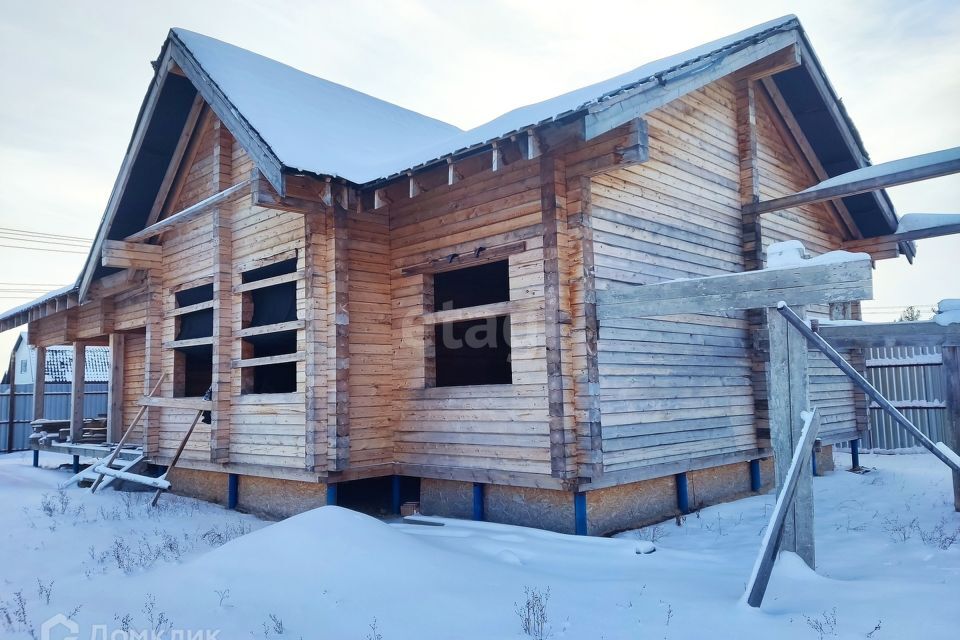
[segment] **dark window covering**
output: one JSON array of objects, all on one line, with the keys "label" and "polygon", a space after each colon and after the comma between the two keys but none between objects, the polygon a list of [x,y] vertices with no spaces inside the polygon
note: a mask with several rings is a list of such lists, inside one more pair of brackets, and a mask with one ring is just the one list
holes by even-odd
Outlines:
[{"label": "dark window covering", "polygon": [[253,290],[250,294],[250,300],[253,306],[253,315],[248,326],[254,327],[296,320],[296,282],[289,282]]},{"label": "dark window covering", "polygon": [[[512,384],[511,351],[508,332],[509,316],[501,316],[494,318],[447,323],[435,326],[435,370],[437,387],[500,384]],[[472,335],[473,340],[466,339]]]},{"label": "dark window covering", "polygon": [[487,264],[434,274],[434,311],[463,308],[507,301],[509,300],[509,274],[508,261],[504,260]]},{"label": "dark window covering", "polygon": [[292,258],[277,262],[258,268],[246,271],[242,275],[242,279],[243,283],[247,283],[296,272],[297,258]]}]

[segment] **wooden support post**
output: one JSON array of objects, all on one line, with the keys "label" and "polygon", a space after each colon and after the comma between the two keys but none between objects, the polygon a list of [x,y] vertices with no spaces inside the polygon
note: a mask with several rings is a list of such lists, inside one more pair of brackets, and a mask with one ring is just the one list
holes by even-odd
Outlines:
[{"label": "wooden support post", "polygon": [[74,444],[79,442],[82,429],[83,419],[84,389],[86,353],[86,342],[76,340],[73,344],[73,365],[71,381],[70,406],[70,439]]},{"label": "wooden support post", "polygon": [[[147,274],[146,282],[147,298],[145,306],[146,310],[144,375],[144,395],[152,395],[152,390],[162,378],[162,328],[163,322],[162,311],[161,278],[152,271]],[[155,455],[159,450],[159,407],[148,407],[143,417],[143,451],[147,456]]]},{"label": "wooden support post", "polygon": [[124,381],[124,360],[125,338],[124,334],[112,333],[109,337],[110,371],[108,382],[107,423],[107,442],[115,442],[121,437]]},{"label": "wooden support post", "polygon": [[[772,309],[767,314],[769,335],[770,363],[768,378],[770,425],[778,491],[783,489],[795,451],[800,443],[803,421],[801,414],[809,409],[808,372],[808,349],[805,337],[790,326],[780,313]],[[815,554],[813,525],[814,517],[811,464],[804,464],[799,474],[794,503],[786,515],[781,549],[796,552],[811,568],[815,568]],[[805,307],[799,306],[793,309],[801,317],[805,316]]]},{"label": "wooden support post", "polygon": [[303,254],[303,272],[304,329],[300,333],[303,337],[304,350],[305,410],[305,451],[304,468],[310,472],[325,464],[325,449],[328,437],[327,430],[327,364],[328,360],[327,337],[323,333],[326,323],[327,306],[325,276],[325,239],[327,235],[326,221],[328,217],[319,212],[304,214],[304,230],[305,246]]},{"label": "wooden support post", "polygon": [[[583,419],[586,423],[583,431],[587,436],[586,445],[580,452],[582,465],[579,473],[597,479],[603,474],[602,431],[598,350],[599,326],[597,311],[597,301],[592,203],[592,182],[590,176],[580,176],[580,234],[583,288],[585,368],[584,374],[587,382],[580,398],[581,406],[577,409],[585,411]],[[536,140],[535,134],[531,131],[528,140]]]},{"label": "wooden support post", "polygon": [[12,452],[15,444],[15,437],[14,437],[16,417],[16,398],[15,394],[16,376],[16,350],[13,350],[10,355],[8,369],[8,380],[9,384],[8,399],[7,439],[4,450],[6,452]]},{"label": "wooden support post", "polygon": [[46,347],[38,346],[36,349],[36,358],[33,395],[32,401],[33,407],[33,420],[41,419],[45,417],[45,391]]},{"label": "wooden support post", "polygon": [[[212,211],[212,223],[211,253],[213,257],[213,322],[212,367],[213,406],[209,439],[209,460],[215,463],[225,463],[229,461],[231,425],[230,420],[231,411],[230,400],[232,392],[234,372],[230,366],[233,347],[232,329],[234,302],[234,273],[232,257],[232,243],[231,204],[224,203]],[[232,179],[232,156],[233,142],[231,134],[220,121],[216,120],[214,124],[214,169],[211,180],[211,188],[215,192],[226,187]]]},{"label": "wooden support post", "polygon": [[348,211],[334,203],[331,209],[327,248],[328,330],[327,350],[328,362],[327,451],[327,467],[329,471],[341,471],[348,465],[350,445],[349,440],[350,427],[349,410],[349,371],[350,361],[349,352],[350,330],[349,297],[349,253]]},{"label": "wooden support post", "polygon": [[[945,444],[955,452],[960,451],[960,346],[943,346],[941,350],[942,356],[942,368],[944,384],[946,409],[946,417]],[[960,512],[960,473],[953,470],[953,480],[955,509]]]},{"label": "wooden support post", "polygon": [[540,168],[541,214],[543,232],[544,306],[548,403],[550,438],[551,470],[552,476],[567,479],[574,477],[576,473],[576,435],[572,415],[567,415],[565,392],[573,386],[565,383],[563,355],[564,348],[561,324],[561,311],[569,300],[566,275],[567,235],[566,196],[566,172],[564,162],[553,155],[541,156]]}]

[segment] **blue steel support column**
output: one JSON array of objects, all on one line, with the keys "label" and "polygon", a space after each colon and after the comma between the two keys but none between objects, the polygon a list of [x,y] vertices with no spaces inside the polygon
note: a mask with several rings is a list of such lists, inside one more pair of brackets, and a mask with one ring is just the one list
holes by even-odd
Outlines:
[{"label": "blue steel support column", "polygon": [[760,459],[750,460],[750,477],[751,491],[755,492],[759,492],[762,485]]},{"label": "blue steel support column", "polygon": [[586,492],[575,492],[574,497],[575,535],[587,535],[587,496]]},{"label": "blue steel support column", "polygon": [[391,478],[391,513],[395,514],[399,514],[401,510],[401,477],[397,475],[393,475]]},{"label": "blue steel support column", "polygon": [[331,483],[327,484],[326,497],[326,505],[337,505],[337,483]]},{"label": "blue steel support column", "polygon": [[239,483],[239,474],[230,473],[228,474],[227,507],[229,509],[236,509],[238,503]]},{"label": "blue steel support column", "polygon": [[476,521],[482,521],[485,519],[484,508],[484,483],[473,483],[473,511],[472,518]]},{"label": "blue steel support column", "polygon": [[812,476],[816,477],[818,476],[817,459],[817,452],[815,447],[811,454]]},{"label": "blue steel support column", "polygon": [[852,469],[856,470],[860,468],[859,451],[860,439],[855,439],[850,441],[849,446],[850,444],[851,455]]},{"label": "blue steel support column", "polygon": [[38,467],[39,465],[39,450],[34,448],[33,453],[33,467]]},{"label": "blue steel support column", "polygon": [[677,500],[677,506],[680,512],[685,514],[690,512],[689,503],[688,484],[686,472],[682,472],[675,475]]},{"label": "blue steel support column", "polygon": [[74,455],[72,459],[72,465],[73,473],[76,474],[80,472],[80,455]]}]

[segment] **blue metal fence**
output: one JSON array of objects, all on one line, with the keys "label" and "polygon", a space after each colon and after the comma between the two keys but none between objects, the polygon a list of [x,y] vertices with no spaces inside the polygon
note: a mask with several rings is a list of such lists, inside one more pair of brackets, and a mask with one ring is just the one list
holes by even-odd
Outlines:
[{"label": "blue metal fence", "polygon": [[[16,384],[13,391],[13,451],[29,449],[30,423],[33,419],[33,384]],[[46,383],[44,391],[44,417],[50,419],[70,419],[70,383]],[[97,418],[105,415],[107,411],[107,382],[85,383],[83,418]],[[10,384],[2,384],[0,388],[0,452],[7,452],[10,417]]]}]

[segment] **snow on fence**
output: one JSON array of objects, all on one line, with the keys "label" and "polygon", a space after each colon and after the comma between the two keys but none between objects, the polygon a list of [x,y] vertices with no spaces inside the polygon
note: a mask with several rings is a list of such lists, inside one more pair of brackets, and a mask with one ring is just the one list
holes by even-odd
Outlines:
[{"label": "snow on fence", "polygon": [[[16,384],[14,390],[13,451],[29,449],[30,423],[33,419],[33,384]],[[45,385],[44,404],[45,418],[54,419],[70,419],[70,383],[45,383]],[[107,383],[85,383],[83,418],[94,418],[107,414]],[[9,443],[9,426],[10,384],[1,384],[0,389],[0,452],[8,452]]]},{"label": "snow on fence", "polygon": [[[946,424],[945,399],[942,375],[942,360],[939,347],[886,347],[868,349],[866,361],[866,378],[933,442],[944,441]],[[919,446],[917,440],[894,422],[891,416],[872,404],[869,410],[870,431],[862,444],[863,448],[889,450]]]}]

